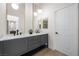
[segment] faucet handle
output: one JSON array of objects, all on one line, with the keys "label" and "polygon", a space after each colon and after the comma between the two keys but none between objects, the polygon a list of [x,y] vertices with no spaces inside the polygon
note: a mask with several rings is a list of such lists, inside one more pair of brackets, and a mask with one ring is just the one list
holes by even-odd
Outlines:
[{"label": "faucet handle", "polygon": [[23,32],[20,32],[20,36],[22,33]]}]

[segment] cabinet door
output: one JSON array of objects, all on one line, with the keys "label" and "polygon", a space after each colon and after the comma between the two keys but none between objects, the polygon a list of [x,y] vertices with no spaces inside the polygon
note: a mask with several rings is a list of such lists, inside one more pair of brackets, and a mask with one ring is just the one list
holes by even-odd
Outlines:
[{"label": "cabinet door", "polygon": [[44,34],[46,35],[41,35],[41,44],[49,43],[48,42],[48,34]]},{"label": "cabinet door", "polygon": [[0,41],[0,56],[4,55],[3,54],[3,43],[4,42]]},{"label": "cabinet door", "polygon": [[14,39],[12,40],[4,41],[4,55],[19,55],[24,51],[28,52],[27,51],[26,40],[24,39]]},{"label": "cabinet door", "polygon": [[39,36],[33,36],[35,37],[30,37],[28,41],[29,43],[28,42],[29,47],[29,51],[39,47],[40,45],[40,41]]}]

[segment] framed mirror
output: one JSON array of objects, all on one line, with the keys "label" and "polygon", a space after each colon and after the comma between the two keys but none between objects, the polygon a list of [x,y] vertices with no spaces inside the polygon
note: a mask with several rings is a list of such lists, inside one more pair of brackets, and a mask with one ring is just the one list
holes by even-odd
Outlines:
[{"label": "framed mirror", "polygon": [[14,16],[10,15],[7,15],[7,34],[10,34],[11,31],[15,31],[19,29],[19,17]]},{"label": "framed mirror", "polygon": [[48,19],[46,18],[47,19],[43,19],[43,29],[48,29]]}]

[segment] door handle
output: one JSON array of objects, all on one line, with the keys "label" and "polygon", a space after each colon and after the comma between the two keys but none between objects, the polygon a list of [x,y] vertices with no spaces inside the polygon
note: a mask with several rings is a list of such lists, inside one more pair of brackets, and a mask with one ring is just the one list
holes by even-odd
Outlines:
[{"label": "door handle", "polygon": [[58,32],[55,32],[55,34],[58,34]]}]

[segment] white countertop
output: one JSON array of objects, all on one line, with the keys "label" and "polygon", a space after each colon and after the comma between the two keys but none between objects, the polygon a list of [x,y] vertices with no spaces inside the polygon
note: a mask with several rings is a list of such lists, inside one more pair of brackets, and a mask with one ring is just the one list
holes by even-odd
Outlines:
[{"label": "white countertop", "polygon": [[18,38],[21,38],[28,37],[40,35],[46,34],[48,33],[32,33],[34,34],[30,34],[18,35],[14,36],[10,35],[8,35],[0,37],[0,41],[10,40]]}]

